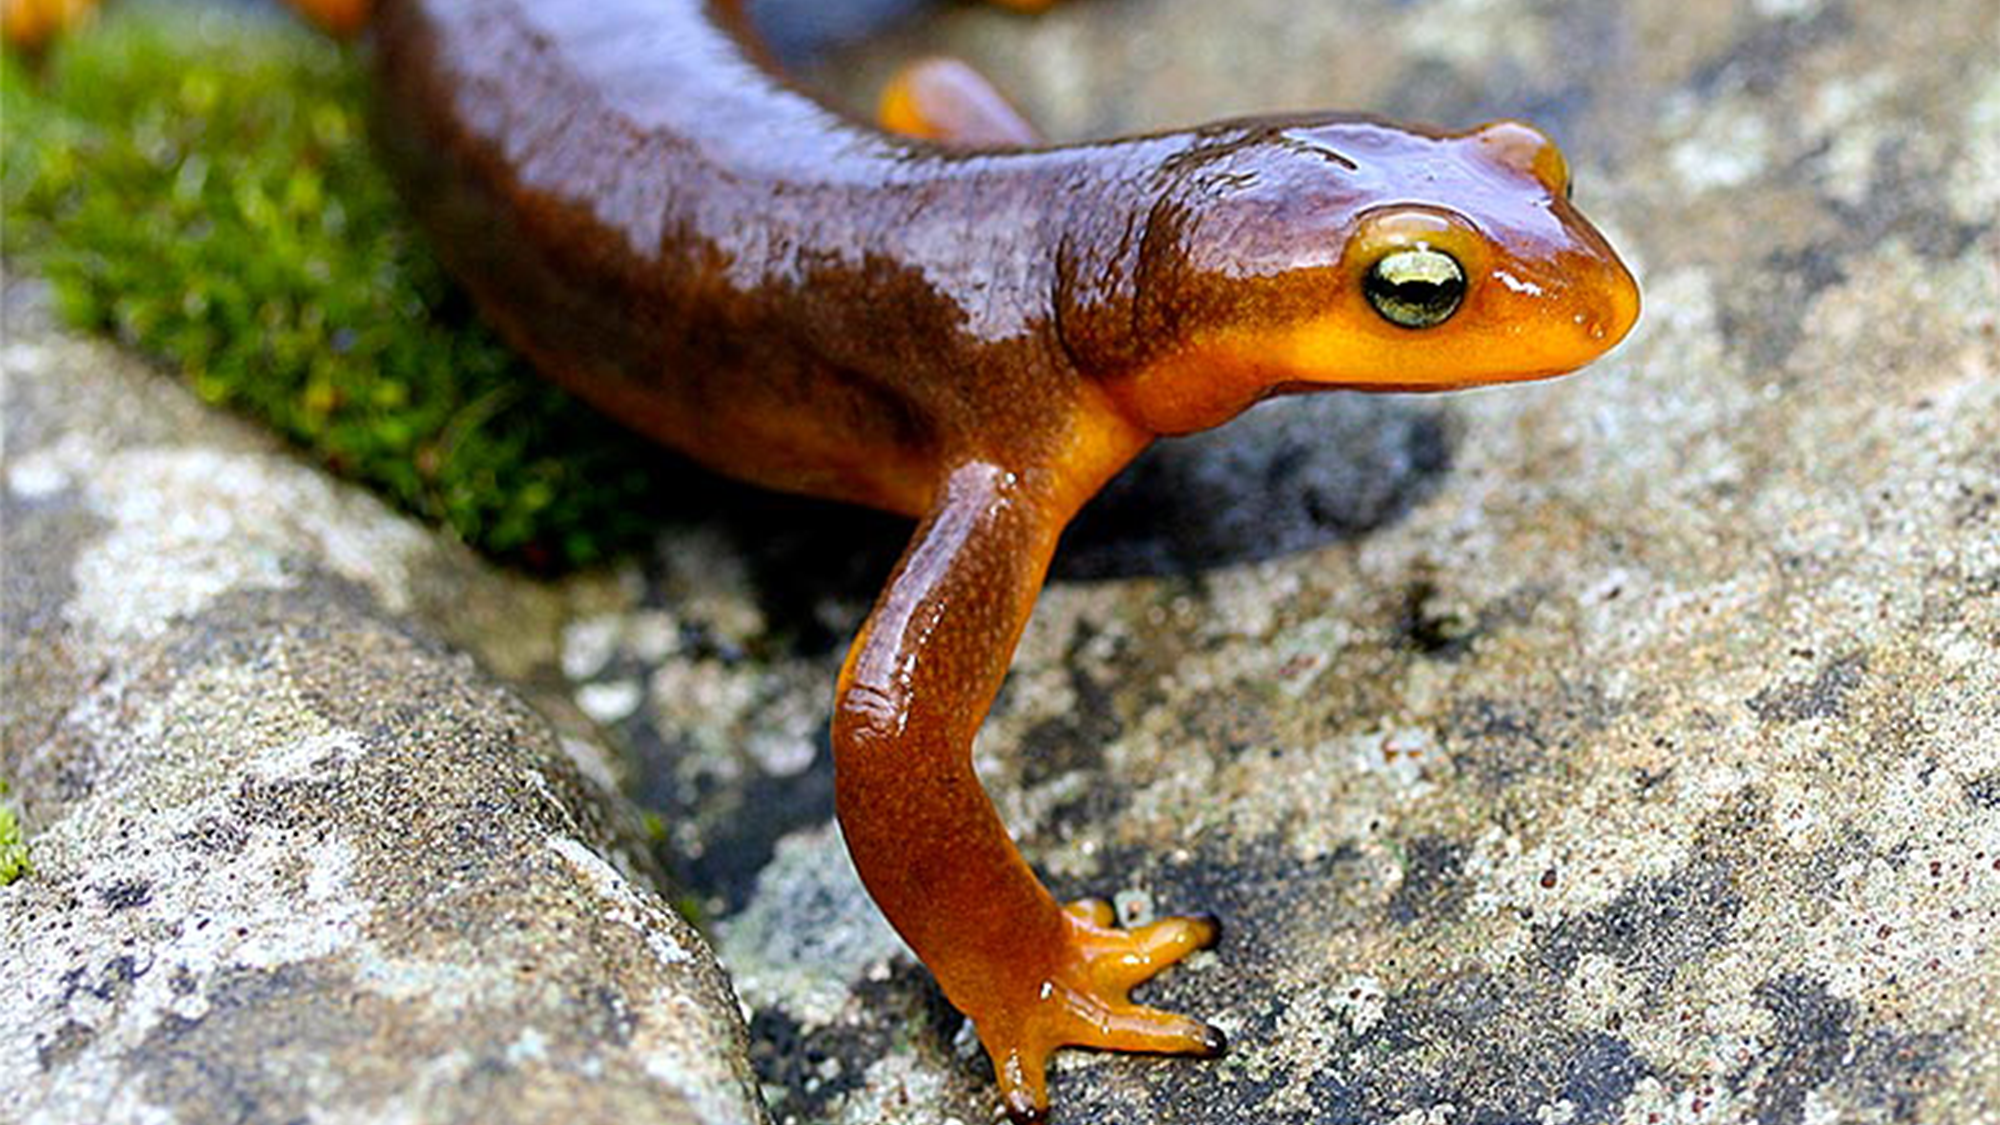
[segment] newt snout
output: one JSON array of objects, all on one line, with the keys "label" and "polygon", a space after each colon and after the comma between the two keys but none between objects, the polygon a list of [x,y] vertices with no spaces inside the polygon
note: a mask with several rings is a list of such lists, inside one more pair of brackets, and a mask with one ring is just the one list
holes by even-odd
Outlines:
[{"label": "newt snout", "polygon": [[1266,396],[1332,389],[1427,391],[1545,378],[1576,370],[1619,343],[1637,319],[1638,286],[1601,233],[1574,208],[1568,163],[1546,135],[1511,120],[1452,134],[1355,119],[1251,122],[1216,127],[1204,149],[1180,155],[1164,174],[1168,204],[1154,206],[1132,321],[1151,330],[1143,356],[1101,377],[1127,414],[1151,433],[1183,433],[1212,427]]}]

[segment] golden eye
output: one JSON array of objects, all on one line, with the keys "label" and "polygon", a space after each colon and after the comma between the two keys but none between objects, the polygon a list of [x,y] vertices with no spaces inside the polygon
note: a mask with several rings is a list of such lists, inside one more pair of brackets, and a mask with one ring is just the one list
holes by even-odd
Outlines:
[{"label": "golden eye", "polygon": [[1453,257],[1440,251],[1420,246],[1394,251],[1377,261],[1364,278],[1364,293],[1376,311],[1389,322],[1408,329],[1427,329],[1443,323],[1453,315],[1464,298],[1466,286],[1464,271]]}]

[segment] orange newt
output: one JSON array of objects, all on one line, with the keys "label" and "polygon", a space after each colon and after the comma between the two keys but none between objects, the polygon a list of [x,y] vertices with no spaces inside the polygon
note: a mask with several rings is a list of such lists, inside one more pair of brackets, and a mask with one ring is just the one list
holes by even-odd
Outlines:
[{"label": "orange newt", "polygon": [[1322,390],[1431,391],[1559,376],[1614,347],[1638,316],[1638,290],[1609,244],[1570,203],[1570,175],[1560,151],[1532,126],[1505,121],[1453,134],[1350,116],[1302,115],[1225,121],[1182,132],[1048,147],[982,78],[957,63],[913,67],[884,99],[885,132],[824,108],[769,70],[733,5],[687,0],[375,0],[382,141],[412,206],[487,318],[544,373],[631,427],[717,470],[761,485],[887,509],[919,520],[913,540],[855,640],[839,678],[833,722],[838,814],[852,858],[875,902],[980,1033],[1015,1121],[1044,1116],[1046,1058],[1061,1045],[1214,1055],[1225,1039],[1205,1022],[1131,1003],[1128,990],[1217,937],[1212,919],[1182,916],[1123,931],[1104,902],[1057,903],[1023,860],[974,774],[969,749],[1010,662],[1062,529],[1084,502],[1156,437],[1214,427],[1269,395]]}]

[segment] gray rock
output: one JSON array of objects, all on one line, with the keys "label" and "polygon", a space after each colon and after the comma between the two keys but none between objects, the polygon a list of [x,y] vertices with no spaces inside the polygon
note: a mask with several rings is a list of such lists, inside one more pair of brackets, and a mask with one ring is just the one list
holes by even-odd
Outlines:
[{"label": "gray rock", "polygon": [[[493,666],[531,662],[536,621],[552,658],[558,599],[492,573],[350,489],[330,483],[115,351],[50,331],[28,286],[7,287],[5,420],[4,729],[0,763],[25,811],[34,872],[0,891],[0,1099],[6,1118],[30,1123],[384,1121],[757,1123],[765,1119],[744,1050],[744,1026],[724,975],[693,929],[665,905],[630,814],[596,780],[610,759],[575,726],[565,735],[426,623],[445,620]],[[511,629],[486,626],[504,606]]]}]

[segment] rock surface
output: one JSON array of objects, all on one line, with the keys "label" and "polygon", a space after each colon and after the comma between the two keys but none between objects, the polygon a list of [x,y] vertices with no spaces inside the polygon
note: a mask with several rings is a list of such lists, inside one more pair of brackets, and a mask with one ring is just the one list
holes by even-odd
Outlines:
[{"label": "rock surface", "polygon": [[[824,82],[856,104],[912,52],[945,49],[977,59],[1059,138],[1181,123],[1233,112],[1329,104],[1455,124],[1518,114],[1551,128],[1580,172],[1579,197],[1640,273],[1648,308],[1635,338],[1579,379],[1443,398],[1273,403],[1211,436],[1162,448],[1071,538],[977,753],[1006,819],[1060,895],[1114,894],[1126,918],[1200,907],[1223,915],[1225,941],[1149,987],[1147,998],[1222,1024],[1235,1047],[1216,1063],[1067,1053],[1054,1078],[1058,1125],[1164,1121],[1288,1123],[2000,1121],[2000,325],[2000,2],[1936,0],[1921,9],[1851,0],[1082,0],[1033,21],[955,6],[831,61]],[[575,778],[535,718],[427,639],[422,620],[516,679],[559,664],[575,706],[609,727],[623,756],[583,770],[664,815],[678,876],[706,900],[717,946],[752,1014],[750,1055],[781,1122],[988,1121],[992,1076],[970,1035],[861,894],[833,829],[824,726],[841,649],[900,545],[897,524],[774,499],[669,539],[642,566],[551,592],[497,586],[368,516],[368,548],[319,530],[331,490],[288,473],[262,505],[310,547],[209,554],[200,515],[142,499],[162,480],[213,491],[219,462],[132,461],[130,494],[63,470],[82,417],[122,416],[146,451],[203,422],[136,389],[92,397],[34,380],[8,394],[8,604],[8,632],[51,656],[10,663],[4,772],[24,796],[38,874],[1,892],[5,1018],[38,1028],[36,1056],[0,1056],[0,1090],[60,1098],[293,1097],[377,1080],[347,1059],[421,1053],[358,1034],[367,1012],[287,1003],[305,995],[355,995],[451,1027],[441,995],[518,1013],[461,1030],[466,1051],[381,1102],[436,1121],[640,1093],[584,1074],[645,1074],[621,1013],[666,1037],[634,976],[696,962],[648,963],[627,909],[547,848],[551,833],[605,847],[620,803]],[[572,934],[537,976],[612,983],[618,1002],[538,1008],[497,959],[469,969],[437,935],[530,901]],[[413,724],[472,738],[431,792],[371,790],[375,721],[395,698]],[[448,851],[342,836],[296,853],[268,833],[314,833],[336,809],[380,801],[400,837],[539,858],[453,870]],[[248,926],[184,1000],[164,950],[201,893]],[[705,971],[687,1037],[718,1050],[732,1038]],[[96,730],[111,764],[66,772],[47,748]],[[422,897],[372,897],[391,850],[416,866]],[[78,648],[73,613],[120,638],[115,663]],[[110,592],[159,568],[178,574],[138,610]],[[742,1090],[726,1056],[690,1051],[719,1093]],[[560,652],[539,652],[525,623],[562,612]],[[112,824],[102,866],[78,844],[86,818]],[[254,1035],[289,1047],[230,1070]],[[294,813],[246,819],[239,792]],[[206,843],[203,815],[237,826]]]},{"label": "rock surface", "polygon": [[743,1050],[743,1023],[713,954],[652,888],[656,872],[610,791],[609,757],[572,721],[565,735],[423,622],[443,622],[492,667],[528,669],[553,639],[559,599],[498,577],[360,494],[325,481],[127,357],[50,331],[29,286],[6,288],[4,526],[1,769],[24,806],[33,872],[0,893],[0,1118],[28,1123],[390,1121],[750,1123],[765,1121]]}]

